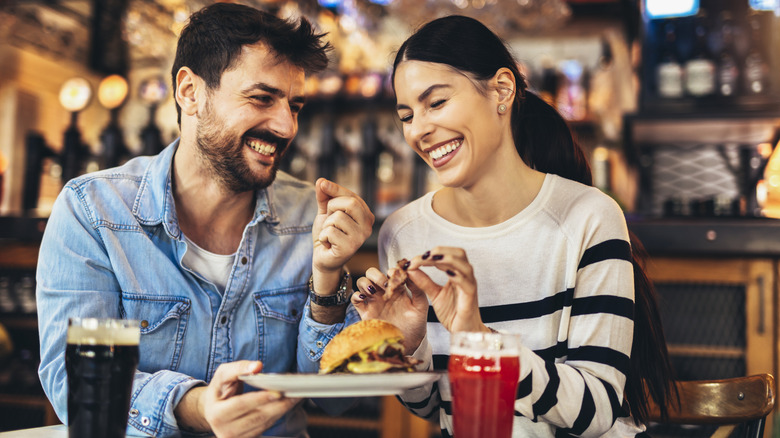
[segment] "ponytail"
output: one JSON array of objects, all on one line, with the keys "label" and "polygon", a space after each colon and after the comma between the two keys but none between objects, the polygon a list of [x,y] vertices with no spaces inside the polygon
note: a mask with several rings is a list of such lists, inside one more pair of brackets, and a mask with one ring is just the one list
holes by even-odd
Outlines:
[{"label": "ponytail", "polygon": [[513,138],[518,152],[527,165],[543,173],[552,173],[588,185],[592,185],[592,176],[590,167],[582,149],[578,146],[567,123],[556,109],[532,92],[526,90],[523,96],[518,94],[515,100],[512,127]]},{"label": "ponytail", "polygon": [[[676,398],[679,405],[679,396],[672,380],[673,374],[659,312],[656,292],[644,269],[647,254],[642,244],[634,234],[629,232],[633,266],[635,295],[633,340],[628,374],[624,394],[632,415],[638,424],[646,423],[649,412],[649,398],[653,400],[659,407],[662,418],[667,418],[669,405]],[[526,90],[524,99],[520,96],[516,98],[512,132],[517,150],[528,166],[545,173],[550,173],[588,185],[592,185],[592,176],[590,167],[582,149],[576,141],[568,125],[558,111],[532,92]]]}]

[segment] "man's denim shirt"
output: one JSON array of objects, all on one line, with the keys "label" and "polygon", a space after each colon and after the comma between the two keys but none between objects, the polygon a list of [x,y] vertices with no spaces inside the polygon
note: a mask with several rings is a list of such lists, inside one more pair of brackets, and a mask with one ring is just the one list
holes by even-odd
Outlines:
[{"label": "man's denim shirt", "polygon": [[[41,349],[40,380],[59,418],[67,425],[67,389],[64,356],[68,316],[139,319],[141,329],[140,362],[134,381],[127,433],[131,435],[175,436],[180,434],[173,410],[186,391],[211,380],[219,364],[245,359],[263,361],[263,373],[316,372],[324,345],[345,326],[360,319],[350,304],[346,323],[323,326],[310,318],[307,282],[312,270],[312,223],[318,211],[313,186],[279,172],[273,185],[258,192],[254,216],[244,232],[224,295],[219,294],[217,287],[181,264],[187,248],[178,225],[172,192],[172,160],[178,145],[178,139],[157,156],[134,158],[121,167],[84,175],[67,183],[55,202],[41,245],[37,273],[37,295]],[[306,420],[300,404],[266,433],[279,436],[303,436]]]}]

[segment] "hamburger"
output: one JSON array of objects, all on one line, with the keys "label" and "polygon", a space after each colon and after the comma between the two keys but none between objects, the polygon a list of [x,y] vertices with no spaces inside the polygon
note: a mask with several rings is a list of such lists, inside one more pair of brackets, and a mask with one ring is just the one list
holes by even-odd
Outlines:
[{"label": "hamburger", "polygon": [[411,372],[419,361],[404,355],[403,335],[397,327],[385,321],[372,319],[360,321],[347,327],[333,338],[326,347],[320,361],[320,374],[339,373],[361,374],[366,373],[402,372]]}]

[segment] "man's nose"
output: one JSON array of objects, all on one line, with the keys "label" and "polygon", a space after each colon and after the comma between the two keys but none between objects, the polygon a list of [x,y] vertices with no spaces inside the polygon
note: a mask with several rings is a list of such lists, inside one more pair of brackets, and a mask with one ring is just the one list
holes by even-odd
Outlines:
[{"label": "man's nose", "polygon": [[283,138],[289,139],[295,136],[297,128],[297,115],[293,113],[291,108],[287,103],[279,102],[271,108],[272,113],[269,121],[268,128],[276,135]]}]

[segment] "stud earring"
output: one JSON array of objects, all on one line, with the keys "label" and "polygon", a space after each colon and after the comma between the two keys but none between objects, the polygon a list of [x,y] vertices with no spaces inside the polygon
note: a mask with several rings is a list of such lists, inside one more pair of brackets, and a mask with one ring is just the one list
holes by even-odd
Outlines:
[{"label": "stud earring", "polygon": [[498,107],[498,110],[499,114],[502,114],[506,112],[507,108],[508,107],[504,104],[500,104]]}]

